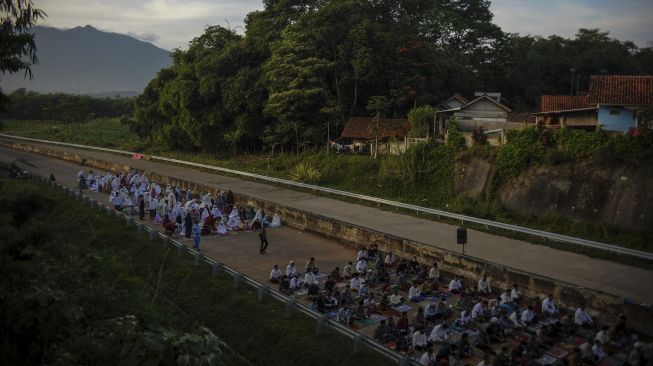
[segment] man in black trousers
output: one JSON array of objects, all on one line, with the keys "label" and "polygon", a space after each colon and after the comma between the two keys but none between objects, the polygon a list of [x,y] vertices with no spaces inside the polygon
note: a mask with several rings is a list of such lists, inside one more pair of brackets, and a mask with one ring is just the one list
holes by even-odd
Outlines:
[{"label": "man in black trousers", "polygon": [[260,246],[260,254],[264,254],[268,246],[267,235],[265,227],[262,224],[259,230]]}]

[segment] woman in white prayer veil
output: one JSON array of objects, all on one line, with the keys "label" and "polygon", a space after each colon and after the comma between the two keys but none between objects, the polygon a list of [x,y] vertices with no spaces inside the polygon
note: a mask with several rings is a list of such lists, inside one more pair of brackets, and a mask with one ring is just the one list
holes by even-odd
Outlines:
[{"label": "woman in white prayer veil", "polygon": [[238,217],[238,218],[240,222],[239,211],[238,213],[238,209],[234,204],[234,206],[229,216],[230,219],[234,217]]},{"label": "woman in white prayer veil", "polygon": [[275,213],[273,217],[272,221],[270,225],[271,228],[276,228],[281,227],[281,221],[279,215]]},{"label": "woman in white prayer veil", "polygon": [[209,193],[203,196],[202,198],[202,202],[208,207],[210,207],[212,205],[211,198],[211,194],[209,191]]},{"label": "woman in white prayer veil", "polygon": [[232,230],[236,230],[240,228],[240,224],[241,224],[239,215],[237,214],[234,216],[230,216],[227,226]]},{"label": "woman in white prayer veil", "polygon": [[203,221],[210,215],[210,213],[207,206],[203,203],[200,206],[200,211],[201,213],[200,220]]},{"label": "woman in white prayer veil", "polygon": [[227,235],[228,233],[228,231],[224,223],[225,222],[220,221],[219,225],[218,226],[217,231],[218,235]]},{"label": "woman in white prayer veil", "polygon": [[211,209],[211,214],[217,219],[215,220],[219,220],[221,217],[222,216],[220,210],[218,210],[217,206],[213,206],[212,211]]}]

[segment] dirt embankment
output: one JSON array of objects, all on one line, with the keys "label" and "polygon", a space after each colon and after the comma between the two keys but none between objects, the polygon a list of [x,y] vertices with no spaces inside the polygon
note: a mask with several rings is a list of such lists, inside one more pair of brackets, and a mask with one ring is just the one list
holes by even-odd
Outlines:
[{"label": "dirt embankment", "polygon": [[[539,166],[528,169],[518,177],[502,184],[495,188],[491,195],[500,201],[505,208],[519,215],[539,216],[556,215],[574,220],[606,225],[628,231],[653,231],[653,164],[638,166],[605,166],[597,162],[588,162],[578,163],[569,162],[551,166]],[[493,161],[476,158],[457,161],[455,167],[456,171],[454,185],[456,192],[474,198],[479,197],[490,189],[490,177],[493,171]]]}]

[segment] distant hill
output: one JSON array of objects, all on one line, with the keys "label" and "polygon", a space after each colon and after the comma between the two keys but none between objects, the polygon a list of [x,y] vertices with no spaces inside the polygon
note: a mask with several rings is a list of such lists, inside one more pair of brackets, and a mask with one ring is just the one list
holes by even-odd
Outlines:
[{"label": "distant hill", "polygon": [[21,88],[42,92],[58,92],[88,94],[130,95],[139,94],[160,69],[171,65],[170,52],[126,35],[100,31],[89,25],[66,30],[44,27],[32,27],[38,49],[39,64],[33,68],[34,79],[30,80],[24,78],[22,73],[10,75],[0,75],[0,85],[6,93]]}]

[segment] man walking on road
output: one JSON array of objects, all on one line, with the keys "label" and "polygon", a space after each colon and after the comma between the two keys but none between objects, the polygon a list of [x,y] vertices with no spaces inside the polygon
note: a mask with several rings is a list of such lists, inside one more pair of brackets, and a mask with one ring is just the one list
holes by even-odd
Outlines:
[{"label": "man walking on road", "polygon": [[260,254],[264,254],[268,246],[267,235],[265,227],[264,228],[263,224],[259,230],[260,246]]}]

